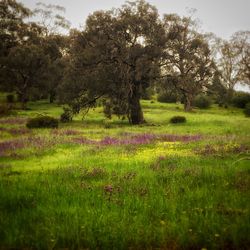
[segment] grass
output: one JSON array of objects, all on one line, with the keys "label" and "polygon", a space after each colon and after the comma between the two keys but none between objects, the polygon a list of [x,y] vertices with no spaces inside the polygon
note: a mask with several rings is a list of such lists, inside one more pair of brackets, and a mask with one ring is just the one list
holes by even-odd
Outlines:
[{"label": "grass", "polygon": [[[115,118],[111,121],[105,120],[100,107],[91,111],[83,121],[80,114],[71,124],[61,124],[58,130],[43,129],[25,130],[25,120],[40,113],[59,117],[63,107],[43,101],[29,104],[29,110],[20,112],[15,116],[0,119],[0,238],[0,249],[66,249],[243,249],[248,249],[250,242],[249,190],[250,184],[249,152],[250,140],[249,130],[250,122],[239,109],[222,109],[215,106],[208,110],[197,110],[193,113],[187,114],[182,111],[182,105],[142,102],[145,117],[148,123],[141,126],[130,126],[127,121],[121,121]],[[177,115],[185,116],[188,121],[184,124],[171,124],[168,119]]]}]

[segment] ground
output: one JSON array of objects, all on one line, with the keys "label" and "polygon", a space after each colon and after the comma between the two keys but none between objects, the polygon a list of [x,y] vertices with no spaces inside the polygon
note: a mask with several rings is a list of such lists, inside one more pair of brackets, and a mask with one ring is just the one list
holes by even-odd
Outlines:
[{"label": "ground", "polygon": [[[163,104],[147,101],[142,102],[144,113],[147,123],[139,126],[130,126],[128,122],[115,119],[111,121],[104,119],[101,106],[92,111],[83,119],[79,114],[72,123],[60,124],[59,129],[28,129],[24,126],[28,118],[41,114],[47,114],[57,118],[62,112],[62,106],[42,101],[28,104],[29,110],[19,111],[13,116],[0,118],[0,249],[12,248],[31,249],[56,249],[60,248],[77,249],[247,249],[250,244],[250,220],[249,207],[250,168],[249,159],[250,137],[250,118],[244,117],[242,110],[231,108],[226,109],[215,106],[207,110],[196,110],[192,113],[187,114],[182,111],[182,106],[175,104]],[[188,121],[184,124],[170,124],[169,119],[175,115],[185,115]]]}]

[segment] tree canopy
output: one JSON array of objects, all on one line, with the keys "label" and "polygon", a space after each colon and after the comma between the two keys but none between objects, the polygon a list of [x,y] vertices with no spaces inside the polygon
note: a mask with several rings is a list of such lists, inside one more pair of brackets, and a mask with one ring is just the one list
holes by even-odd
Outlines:
[{"label": "tree canopy", "polygon": [[[77,114],[81,110],[88,111],[99,99],[103,103],[106,114],[110,117],[115,114],[121,117],[127,117],[131,124],[140,124],[145,122],[143,112],[140,101],[148,90],[169,95],[174,101],[183,100],[185,112],[192,110],[192,104],[195,97],[202,92],[210,94],[216,92],[220,99],[229,99],[236,83],[250,84],[249,39],[249,31],[240,31],[234,34],[230,40],[224,41],[208,34],[203,34],[192,17],[173,14],[165,14],[161,19],[156,8],[144,0],[128,1],[119,8],[106,11],[96,11],[88,16],[85,26],[80,29],[70,29],[70,23],[62,14],[66,11],[62,6],[38,3],[35,9],[31,10],[14,0],[3,0],[0,4],[1,9],[0,18],[0,78],[1,90],[15,92],[25,107],[25,103],[30,99],[38,99],[42,96],[49,98],[50,102],[57,100],[70,106],[73,112]],[[35,17],[32,22],[28,17]],[[213,45],[210,38],[215,38]]]}]

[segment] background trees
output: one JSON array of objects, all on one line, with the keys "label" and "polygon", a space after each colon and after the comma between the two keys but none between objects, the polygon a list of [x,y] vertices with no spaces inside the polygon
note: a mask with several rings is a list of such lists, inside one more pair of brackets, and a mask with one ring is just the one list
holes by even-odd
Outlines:
[{"label": "background trees", "polygon": [[[3,10],[1,13],[1,19],[0,23],[2,27],[0,35],[1,39],[0,55],[1,87],[2,90],[11,91],[15,92],[18,96],[24,107],[29,98],[35,99],[42,95],[50,95],[50,101],[54,100],[55,95],[58,84],[62,79],[64,74],[63,69],[63,54],[65,50],[66,40],[65,36],[55,32],[61,25],[65,28],[68,24],[64,18],[57,15],[54,17],[52,13],[55,7],[57,10],[60,6],[47,6],[41,5],[47,10],[41,9],[37,9],[33,12],[15,1],[11,0],[7,0],[0,3]],[[43,25],[43,22],[29,22],[25,19],[35,14],[47,14],[43,16],[48,21],[54,22],[54,27]]]},{"label": "background trees", "polygon": [[195,22],[189,17],[180,17],[174,14],[169,15],[165,15],[163,21],[167,36],[167,40],[164,57],[164,71],[167,73],[166,88],[168,88],[168,82],[174,85],[176,89],[180,92],[183,98],[185,111],[190,111],[192,108],[192,104],[194,97],[208,86],[214,70],[214,65],[208,43],[206,41],[204,35],[203,35],[197,31]]},{"label": "background trees", "polygon": [[[97,11],[88,17],[85,27],[81,30],[72,30],[67,34],[70,24],[62,15],[65,10],[62,6],[39,3],[33,12],[14,0],[3,0],[0,4],[1,9],[0,32],[0,89],[6,91],[16,91],[24,107],[28,99],[36,100],[42,97],[49,97],[50,102],[57,100],[70,105],[75,114],[82,109],[86,110],[95,105],[98,99],[102,99],[105,111],[109,117],[113,114],[123,117],[127,117],[132,124],[139,124],[145,122],[140,102],[141,98],[150,89],[158,92],[159,98],[165,95],[174,102],[182,100],[186,111],[191,111],[194,97],[202,92],[206,92],[217,100],[230,100],[236,83],[249,84],[249,57],[249,31],[242,31],[235,33],[229,41],[216,40],[215,46],[211,46],[208,36],[199,32],[195,21],[190,17],[181,17],[175,14],[169,14],[160,19],[156,8],[142,0],[127,3],[120,8],[109,11]],[[33,23],[27,20],[29,16],[34,16]]]},{"label": "background trees", "polygon": [[215,50],[214,59],[216,63],[218,69],[220,73],[221,81],[225,88],[227,92],[226,102],[230,102],[233,96],[235,85],[238,83],[245,84],[249,84],[250,60],[249,62],[250,48],[250,31],[239,31],[232,35],[229,41],[218,39],[214,46]]},{"label": "background trees", "polygon": [[237,62],[238,60],[239,79],[241,83],[250,85],[250,31],[240,31],[235,33],[232,37],[231,42],[235,50],[235,54],[236,54],[238,58]]},{"label": "background trees", "polygon": [[31,16],[31,11],[23,6],[23,5],[12,0],[6,0],[1,2],[1,19],[0,23],[2,28],[1,30],[0,69],[1,77],[0,81],[2,90],[15,91],[24,107],[28,99],[29,94],[32,88],[40,84],[45,72],[45,65],[47,62],[46,56],[40,47],[41,43],[43,28],[35,23],[31,22],[29,23],[25,22],[25,18]]}]

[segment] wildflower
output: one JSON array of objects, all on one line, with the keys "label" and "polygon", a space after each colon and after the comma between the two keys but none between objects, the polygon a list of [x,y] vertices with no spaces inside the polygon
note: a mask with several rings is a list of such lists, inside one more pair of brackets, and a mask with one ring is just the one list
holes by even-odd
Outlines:
[{"label": "wildflower", "polygon": [[104,191],[108,193],[112,193],[113,191],[113,186],[111,185],[107,185],[104,187]]}]

